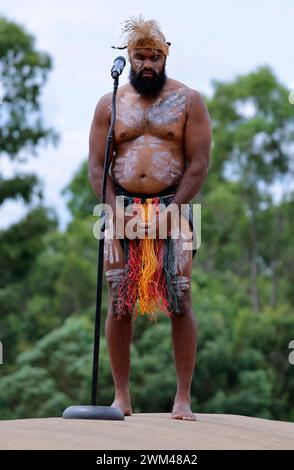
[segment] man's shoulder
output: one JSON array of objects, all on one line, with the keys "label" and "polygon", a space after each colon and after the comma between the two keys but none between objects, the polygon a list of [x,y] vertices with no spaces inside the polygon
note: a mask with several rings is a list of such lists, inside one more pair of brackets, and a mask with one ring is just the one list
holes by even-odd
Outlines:
[{"label": "man's shoulder", "polygon": [[202,101],[202,97],[200,92],[177,80],[170,78],[168,78],[167,87],[168,90],[180,91],[185,94],[188,99],[190,104],[193,103],[201,102]]},{"label": "man's shoulder", "polygon": [[[98,101],[97,105],[104,106],[110,104],[111,104],[112,99],[113,91],[111,91],[101,96]],[[132,90],[132,88],[129,83],[128,83],[118,87],[117,96],[123,95],[123,94]]]},{"label": "man's shoulder", "polygon": [[176,90],[183,89],[188,89],[189,87],[183,83],[179,81],[172,78],[168,77],[166,83],[166,87],[170,89]]},{"label": "man's shoulder", "polygon": [[99,98],[96,106],[102,108],[108,105],[111,101],[112,96],[112,92],[110,92],[103,95]]},{"label": "man's shoulder", "polygon": [[102,117],[105,118],[109,118],[111,113],[111,107],[112,91],[101,96],[98,100],[96,104],[95,111],[94,116],[95,114],[96,119],[98,119]]}]

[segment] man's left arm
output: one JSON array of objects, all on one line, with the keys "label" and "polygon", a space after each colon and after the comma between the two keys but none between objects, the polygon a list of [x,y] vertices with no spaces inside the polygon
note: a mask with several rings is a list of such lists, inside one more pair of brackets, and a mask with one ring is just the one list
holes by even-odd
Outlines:
[{"label": "man's left arm", "polygon": [[186,163],[186,167],[176,193],[171,203],[176,204],[180,207],[181,204],[185,204],[191,201],[194,196],[198,193],[207,175],[210,157],[211,135],[211,124],[209,114],[206,106],[199,92],[191,90],[189,94],[186,124],[185,124],[183,140],[184,140],[184,156]]}]

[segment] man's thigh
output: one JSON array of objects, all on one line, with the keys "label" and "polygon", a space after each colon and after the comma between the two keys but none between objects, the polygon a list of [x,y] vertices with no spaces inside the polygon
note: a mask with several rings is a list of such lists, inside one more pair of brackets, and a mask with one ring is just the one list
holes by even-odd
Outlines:
[{"label": "man's thigh", "polygon": [[110,233],[108,229],[105,230],[104,251],[104,269],[106,280],[108,285],[109,293],[109,300],[113,297],[117,291],[117,288],[121,280],[124,267],[125,264],[124,259],[124,253],[119,239],[113,238],[110,237]]},{"label": "man's thigh", "polygon": [[191,283],[193,254],[192,250],[193,246],[192,239],[192,231],[189,222],[185,216],[181,215],[180,224],[176,223],[173,227],[172,233],[175,236],[174,241],[175,269],[177,277],[178,289],[180,301],[182,305],[182,310],[186,311],[192,308],[191,295]]}]

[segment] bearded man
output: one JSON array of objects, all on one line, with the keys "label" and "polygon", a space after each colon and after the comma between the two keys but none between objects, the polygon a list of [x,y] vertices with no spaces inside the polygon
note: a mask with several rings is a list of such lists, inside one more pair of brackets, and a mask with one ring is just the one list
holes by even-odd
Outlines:
[{"label": "bearded man", "polygon": [[[170,46],[155,20],[145,21],[143,17],[126,20],[123,30],[126,40],[119,49],[127,48],[131,69],[128,83],[118,88],[117,99],[117,111],[110,169],[107,178],[107,188],[106,203],[112,208],[114,225],[114,237],[105,237],[104,267],[108,285],[109,306],[105,329],[115,389],[115,397],[112,405],[119,408],[129,417],[132,412],[131,399],[129,390],[130,354],[134,320],[139,314],[154,319],[159,312],[163,312],[170,318],[177,379],[177,390],[172,411],[171,418],[195,421],[196,417],[191,408],[190,390],[196,358],[197,325],[191,298],[191,283],[192,261],[196,251],[194,242],[192,250],[190,241],[195,241],[191,211],[191,201],[198,193],[208,173],[211,139],[211,128],[209,114],[200,93],[180,82],[167,76],[165,68]],[[110,123],[112,93],[108,93],[98,101],[91,126],[89,142],[89,178],[95,194],[100,198],[105,154],[105,142]],[[127,234],[127,227],[132,222],[136,237]],[[166,229],[166,237],[160,236],[162,228]],[[176,211],[182,209],[178,218]]]}]

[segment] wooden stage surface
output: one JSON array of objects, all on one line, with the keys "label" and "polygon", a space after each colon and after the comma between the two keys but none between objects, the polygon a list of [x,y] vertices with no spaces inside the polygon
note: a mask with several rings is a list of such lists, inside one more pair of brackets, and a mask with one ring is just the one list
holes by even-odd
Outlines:
[{"label": "wooden stage surface", "polygon": [[107,450],[125,450],[134,449],[167,450],[236,449],[294,449],[294,423],[275,421],[235,415],[207,414],[197,414],[197,421],[193,422],[171,419],[170,414],[160,413],[134,414],[123,421],[107,421],[67,420],[59,418],[31,419],[0,421],[0,449],[84,449]]}]

